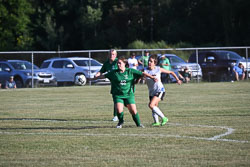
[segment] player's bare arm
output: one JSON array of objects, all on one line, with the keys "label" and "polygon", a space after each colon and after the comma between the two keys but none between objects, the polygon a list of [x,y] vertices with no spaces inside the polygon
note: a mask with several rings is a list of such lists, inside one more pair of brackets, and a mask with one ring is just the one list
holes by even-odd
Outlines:
[{"label": "player's bare arm", "polygon": [[158,80],[157,78],[147,73],[143,72],[143,76],[146,77],[153,79],[156,83]]},{"label": "player's bare arm", "polygon": [[179,85],[181,85],[182,81],[180,80],[179,79],[173,71],[166,70],[162,68],[160,68],[160,70],[162,73],[171,74],[176,80]]},{"label": "player's bare arm", "polygon": [[96,77],[98,77],[102,75],[102,73],[101,72],[97,72],[95,76]]},{"label": "player's bare arm", "polygon": [[97,74],[99,73],[97,73],[94,78],[90,78],[89,80],[91,80],[104,79],[105,77],[101,72],[98,76]]}]

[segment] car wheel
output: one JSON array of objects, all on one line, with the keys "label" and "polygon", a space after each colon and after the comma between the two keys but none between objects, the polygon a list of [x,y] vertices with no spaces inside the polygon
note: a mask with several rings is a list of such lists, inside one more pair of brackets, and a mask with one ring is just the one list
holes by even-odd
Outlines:
[{"label": "car wheel", "polygon": [[[27,88],[32,88],[32,80],[28,80],[25,86]],[[37,83],[39,82],[34,80],[33,83],[33,88],[37,88],[39,84]]]},{"label": "car wheel", "polygon": [[60,86],[64,86],[65,83],[63,82],[57,82],[57,86],[60,87]]},{"label": "car wheel", "polygon": [[16,87],[19,88],[23,88],[24,85],[23,84],[22,80],[20,78],[16,78],[14,79],[16,83]]},{"label": "car wheel", "polygon": [[75,77],[75,85],[77,85],[81,86],[86,85],[87,81],[87,77],[86,79],[85,75],[81,74],[77,74]]}]

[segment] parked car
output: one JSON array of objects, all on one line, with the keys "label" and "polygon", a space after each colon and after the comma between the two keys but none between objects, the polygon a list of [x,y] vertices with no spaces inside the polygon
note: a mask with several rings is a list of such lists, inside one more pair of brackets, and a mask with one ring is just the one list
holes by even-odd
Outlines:
[{"label": "parked car", "polygon": [[[96,60],[91,58],[77,57],[70,57],[66,58],[52,58],[44,61],[41,66],[42,69],[46,69],[54,72],[56,76],[58,84],[61,85],[59,84],[70,82],[80,86],[85,85],[88,81],[88,79],[93,78],[96,73],[101,69],[102,65],[101,63]],[[96,83],[101,83],[99,82],[109,83],[109,79],[101,79],[93,82]]]},{"label": "parked car", "polygon": [[[240,55],[235,52],[223,50],[213,50],[209,51],[202,51],[198,52],[198,62],[200,65],[202,69],[203,75],[203,79],[209,81],[230,81],[232,76],[232,68],[238,60],[241,60],[242,58]],[[189,58],[189,62],[194,63],[196,63],[196,53],[193,53]]]},{"label": "parked car", "polygon": [[[198,80],[202,78],[202,71],[200,65],[196,63],[189,63],[185,61],[181,58],[177,56],[174,54],[164,54],[166,58],[168,58],[170,62],[171,67],[171,71],[174,71],[177,75],[178,77],[178,72],[182,70],[186,67],[189,69],[192,74],[192,77],[198,79]],[[175,78],[170,75],[170,78],[172,82],[175,82]],[[143,69],[142,65],[139,65],[138,68],[139,70]],[[158,54],[158,63],[160,60],[161,54]],[[141,56],[136,56],[137,59],[140,59]]]},{"label": "parked car", "polygon": [[243,63],[244,68],[246,72],[246,77],[248,73],[248,78],[250,78],[250,58],[247,59],[243,59],[237,60],[235,65],[238,66],[240,62],[242,65]]},{"label": "parked car", "polygon": [[[4,87],[6,80],[8,80],[10,76],[14,76],[14,79],[18,88],[27,87],[31,87],[32,83],[32,63],[22,60],[3,60],[5,61],[0,61],[0,81]],[[34,87],[41,85],[56,85],[57,83],[55,75],[51,72],[46,70],[42,70],[40,69],[35,65],[33,65],[33,77]]]},{"label": "parked car", "polygon": [[171,70],[175,72],[176,73],[182,70],[186,67],[188,68],[191,73],[193,78],[197,78],[198,80],[202,78],[202,70],[199,64],[195,63],[189,63],[185,61],[181,58],[173,54],[165,54],[166,58],[168,58],[170,62],[171,68]]}]

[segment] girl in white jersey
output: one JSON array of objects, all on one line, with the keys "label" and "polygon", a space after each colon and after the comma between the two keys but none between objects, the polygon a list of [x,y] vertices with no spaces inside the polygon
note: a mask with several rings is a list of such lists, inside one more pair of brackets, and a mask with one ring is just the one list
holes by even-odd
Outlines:
[{"label": "girl in white jersey", "polygon": [[[144,70],[144,72],[156,77],[158,81],[159,82],[153,82],[155,81],[149,78],[146,78],[146,82],[148,87],[149,93],[149,97],[150,101],[148,107],[152,110],[152,114],[154,121],[153,126],[165,125],[167,123],[168,119],[162,112],[158,107],[158,103],[162,100],[165,94],[165,89],[161,81],[161,73],[171,74],[176,79],[178,84],[180,85],[182,82],[181,82],[173,71],[169,71],[164,69],[157,66],[156,67],[157,61],[157,55],[151,55],[148,62],[148,68],[147,66]],[[160,124],[158,117],[161,117],[162,121]]]}]

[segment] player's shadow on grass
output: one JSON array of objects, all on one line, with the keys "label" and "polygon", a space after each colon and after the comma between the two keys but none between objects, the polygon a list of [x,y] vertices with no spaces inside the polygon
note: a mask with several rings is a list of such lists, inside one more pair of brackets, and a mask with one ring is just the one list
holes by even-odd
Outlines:
[{"label": "player's shadow on grass", "polygon": [[77,130],[92,129],[108,128],[114,128],[114,126],[85,126],[81,127],[28,127],[12,128],[0,128],[0,130]]},{"label": "player's shadow on grass", "polygon": [[[114,128],[114,126],[90,126],[72,127],[60,127],[62,126],[55,127],[51,127],[48,126],[44,127],[26,127],[10,128],[12,127],[6,128],[0,128],[0,130],[79,130],[90,129],[107,128]],[[55,119],[37,118],[0,118],[0,121],[16,120],[19,121],[43,121],[60,122],[64,122],[77,121],[81,121],[79,120],[73,120],[59,119]],[[80,120],[83,121],[85,120]],[[89,121],[88,119],[87,121]]]},{"label": "player's shadow on grass", "polygon": [[2,121],[6,120],[4,121],[11,120],[19,120],[23,121],[21,120],[26,121],[24,120],[33,121],[31,120],[36,121],[59,121],[57,122],[64,121],[62,122],[67,121],[71,121],[73,120],[59,119],[53,119],[39,118],[0,118],[0,120],[4,120]]}]

